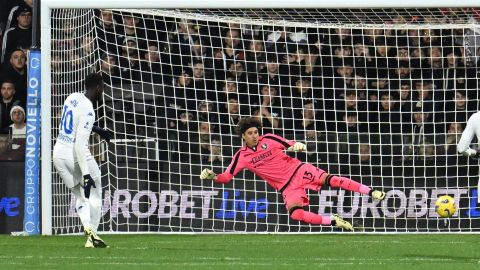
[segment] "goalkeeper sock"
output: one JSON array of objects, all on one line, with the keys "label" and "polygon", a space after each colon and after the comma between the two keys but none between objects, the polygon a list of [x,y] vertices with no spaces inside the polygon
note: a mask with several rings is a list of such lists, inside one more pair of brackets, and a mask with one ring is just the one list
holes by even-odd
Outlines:
[{"label": "goalkeeper sock", "polygon": [[368,195],[370,193],[371,189],[370,187],[366,186],[348,178],[339,176],[329,175],[326,180],[326,184],[331,186],[332,187],[337,187],[347,190],[361,193],[362,194]]},{"label": "goalkeeper sock", "polygon": [[291,214],[291,218],[295,220],[302,221],[311,224],[327,225],[331,225],[332,222],[330,217],[326,216],[323,216],[309,212],[299,208],[299,209],[294,210]]}]

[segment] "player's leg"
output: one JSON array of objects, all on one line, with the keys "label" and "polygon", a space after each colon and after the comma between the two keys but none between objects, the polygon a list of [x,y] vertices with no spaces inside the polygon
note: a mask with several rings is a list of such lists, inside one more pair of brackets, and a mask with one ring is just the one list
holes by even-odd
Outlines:
[{"label": "player's leg", "polygon": [[[89,227],[85,227],[85,235],[88,237],[85,246],[86,247],[103,248],[107,248],[109,247],[97,234],[98,225],[101,217],[101,197],[102,191],[100,179],[101,174],[97,164],[94,159],[88,159],[87,163],[90,173],[96,184],[96,188],[91,188],[89,199],[85,199],[86,203],[88,206],[89,223]],[[83,187],[81,189],[82,198],[84,198]],[[81,171],[79,177],[82,179]]]},{"label": "player's leg", "polygon": [[82,191],[81,184],[80,186],[81,177],[80,168],[72,160],[62,159],[54,159],[53,161],[54,165],[60,176],[65,185],[69,188],[76,199],[76,210],[84,227],[90,227],[90,215],[89,206],[84,197]]},{"label": "player's leg", "polygon": [[353,180],[345,177],[332,175],[327,173],[323,173],[320,178],[320,182],[322,186],[325,185],[330,186],[336,188],[340,188],[351,191],[358,192],[362,194],[369,195],[375,200],[380,201],[385,198],[385,194],[383,191],[375,190],[367,186]]},{"label": "player's leg", "polygon": [[91,177],[95,182],[96,188],[92,188],[91,191],[90,196],[88,200],[90,207],[90,221],[91,227],[96,233],[101,218],[102,196],[101,173],[97,164],[93,158],[87,161]]},{"label": "player's leg", "polygon": [[285,204],[289,212],[290,217],[295,220],[317,225],[330,225],[339,227],[348,230],[353,230],[352,225],[340,218],[340,220],[335,216],[328,216],[316,214],[312,212],[302,209],[310,203],[304,189],[300,187],[291,186],[293,187],[287,187],[282,194]]},{"label": "player's leg", "polygon": [[78,163],[74,163],[73,181],[75,186],[71,189],[76,198],[76,207],[77,213],[81,220],[85,230],[91,229],[90,206],[88,199],[85,198],[83,188],[83,178],[80,167],[79,167]]}]

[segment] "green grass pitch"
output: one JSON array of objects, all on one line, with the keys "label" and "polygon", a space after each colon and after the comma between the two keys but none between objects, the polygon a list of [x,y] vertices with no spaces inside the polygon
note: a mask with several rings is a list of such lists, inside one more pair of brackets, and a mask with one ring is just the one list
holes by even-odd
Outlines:
[{"label": "green grass pitch", "polygon": [[274,235],[220,234],[209,235],[104,235],[103,239],[112,247],[108,249],[83,249],[85,238],[81,236],[40,236],[24,237],[0,236],[0,269],[221,269],[382,269],[386,270],[395,269],[409,270],[416,269],[480,269],[480,235],[476,234],[465,235],[451,234],[380,235],[329,234],[293,235],[278,234]]}]

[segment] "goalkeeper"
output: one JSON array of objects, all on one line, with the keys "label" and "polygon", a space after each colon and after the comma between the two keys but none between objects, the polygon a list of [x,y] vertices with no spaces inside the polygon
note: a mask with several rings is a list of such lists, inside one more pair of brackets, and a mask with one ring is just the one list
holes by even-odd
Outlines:
[{"label": "goalkeeper", "polygon": [[245,142],[244,146],[236,152],[230,164],[224,173],[218,175],[209,169],[204,169],[199,177],[203,180],[211,179],[218,183],[224,184],[230,182],[237,173],[246,168],[268,182],[272,187],[281,192],[285,204],[292,219],[312,224],[331,225],[347,230],[353,230],[352,225],[336,214],[331,216],[322,216],[302,209],[310,203],[304,189],[309,189],[317,191],[324,185],[348,190],[368,195],[379,201],[385,199],[385,193],[371,188],[344,177],[332,175],[308,163],[304,163],[285,154],[284,150],[305,151],[307,147],[302,143],[288,140],[273,134],[266,134],[262,137],[259,133],[261,126],[260,122],[254,118],[241,118],[236,130]]},{"label": "goalkeeper", "polygon": [[[457,151],[461,154],[471,157],[476,158],[480,157],[480,151],[470,148],[470,144],[474,136],[476,136],[479,143],[480,141],[480,112],[477,112],[470,116],[467,122],[466,126],[462,134],[457,146]],[[477,186],[478,194],[480,194],[480,178]],[[478,203],[480,203],[480,196],[478,196]]]}]

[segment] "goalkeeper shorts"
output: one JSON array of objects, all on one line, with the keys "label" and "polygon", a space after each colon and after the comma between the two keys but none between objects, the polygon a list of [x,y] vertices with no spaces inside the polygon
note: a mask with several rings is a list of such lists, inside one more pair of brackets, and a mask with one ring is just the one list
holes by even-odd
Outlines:
[{"label": "goalkeeper shorts", "polygon": [[303,166],[302,165],[282,193],[282,196],[287,209],[289,209],[293,206],[305,206],[309,205],[309,200],[305,190],[308,189],[312,190],[319,191],[321,187],[320,178],[326,172],[323,170],[316,167],[306,162]]}]

